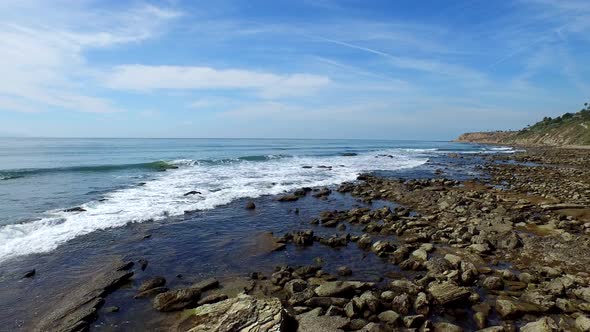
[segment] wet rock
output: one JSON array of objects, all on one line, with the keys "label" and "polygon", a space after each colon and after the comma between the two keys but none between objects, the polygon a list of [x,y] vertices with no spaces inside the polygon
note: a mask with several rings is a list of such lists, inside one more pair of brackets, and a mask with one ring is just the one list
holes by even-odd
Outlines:
[{"label": "wet rock", "polygon": [[495,308],[498,313],[501,317],[505,319],[510,318],[517,318],[522,316],[526,314],[532,314],[543,313],[545,309],[535,304],[523,302],[517,300],[512,298],[506,297],[499,297],[496,301]]},{"label": "wet rock", "polygon": [[182,196],[198,195],[196,194],[200,195],[202,194],[201,192],[197,191],[190,191],[186,193]]},{"label": "wet rock", "polygon": [[27,271],[23,274],[22,279],[26,278],[30,278],[34,276],[35,276],[36,272],[35,268]]},{"label": "wet rock", "polygon": [[317,192],[312,195],[313,197],[318,198],[324,198],[328,197],[331,193],[332,192],[330,189],[326,188],[322,188]]},{"label": "wet rock", "polygon": [[365,327],[368,323],[365,319],[357,318],[356,319],[352,319],[349,324],[349,329],[352,330],[359,330]]},{"label": "wet rock", "polygon": [[223,294],[211,294],[207,296],[198,301],[197,306],[201,306],[202,305],[215,303],[223,301],[228,299],[228,296]]},{"label": "wet rock", "polygon": [[434,282],[429,285],[428,290],[429,294],[435,299],[437,303],[444,305],[449,303],[469,297],[470,293],[468,289],[463,287],[460,287],[455,284],[451,282]]},{"label": "wet rock", "polygon": [[246,209],[248,210],[252,210],[256,209],[256,206],[254,202],[250,201],[248,201],[245,206]]},{"label": "wet rock", "polygon": [[434,324],[434,332],[463,332],[463,329],[457,325],[446,322],[439,322]]},{"label": "wet rock", "polygon": [[340,276],[350,276],[352,274],[352,270],[348,267],[346,266],[342,266],[337,269],[337,274]]},{"label": "wet rock", "polygon": [[392,310],[388,310],[383,312],[378,315],[379,320],[385,323],[396,326],[401,320],[401,316],[399,314]]},{"label": "wet rock", "polygon": [[450,254],[446,254],[444,257],[444,259],[448,261],[454,268],[458,268],[459,267],[462,260],[462,258],[458,256]]},{"label": "wet rock", "polygon": [[370,236],[366,234],[364,234],[358,239],[357,244],[361,249],[365,249],[366,250],[372,247],[372,240]]},{"label": "wet rock", "polygon": [[328,309],[325,314],[327,316],[345,316],[344,310],[342,308],[332,305],[328,308]]},{"label": "wet rock", "polygon": [[144,269],[146,269],[148,265],[148,261],[145,259],[139,259],[138,262],[139,265],[141,270],[144,271],[146,270]]},{"label": "wet rock", "polygon": [[158,276],[151,278],[143,282],[138,289],[139,292],[143,292],[151,289],[164,286],[166,283],[166,279],[162,277]]},{"label": "wet rock", "polygon": [[134,273],[128,270],[133,264],[133,262],[123,262],[118,264],[104,268],[91,279],[86,282],[82,287],[76,289],[70,290],[60,302],[55,303],[55,310],[46,316],[39,319],[39,323],[35,329],[41,331],[79,331],[87,329],[92,321],[96,318],[98,310],[102,307],[105,298],[108,294],[117,289],[131,278]]},{"label": "wet rock", "polygon": [[301,197],[294,195],[286,195],[279,197],[277,200],[280,202],[291,202],[296,201]]},{"label": "wet rock", "polygon": [[[322,312],[320,308],[317,308],[308,312],[297,316],[296,319],[298,323],[298,332],[316,332],[321,331],[332,332],[343,331],[343,328],[349,324],[349,320],[347,318],[336,316],[322,316],[321,314]],[[280,331],[279,329],[274,331]]]},{"label": "wet rock", "polygon": [[390,288],[394,291],[400,293],[407,293],[413,295],[415,295],[419,293],[422,289],[421,287],[415,284],[408,280],[402,279],[398,280],[393,280],[390,284]]},{"label": "wet rock", "polygon": [[355,307],[362,311],[367,310],[371,311],[373,313],[378,313],[380,306],[380,302],[377,296],[370,291],[366,291],[358,297],[354,297],[353,300]]},{"label": "wet rock", "polygon": [[72,207],[74,208],[69,208],[64,210],[64,212],[86,212],[87,210],[81,207]]},{"label": "wet rock", "polygon": [[213,278],[209,278],[204,280],[203,280],[196,283],[191,286],[191,288],[196,289],[202,292],[209,290],[214,289],[219,287],[219,282],[217,279]]},{"label": "wet rock", "polygon": [[193,332],[220,331],[256,331],[260,332],[283,331],[283,327],[287,325],[288,316],[281,304],[279,299],[273,298],[258,299],[247,295],[239,295],[238,297],[229,299],[212,304],[207,304],[196,308],[188,312],[188,317],[180,323],[178,330]]},{"label": "wet rock", "polygon": [[119,307],[115,306],[109,306],[111,307],[107,307],[103,309],[104,312],[109,313],[114,313],[119,311],[120,309]]},{"label": "wet rock", "polygon": [[549,317],[544,317],[536,321],[528,323],[521,328],[520,331],[523,332],[550,332],[557,331],[558,329],[557,325],[553,319]]},{"label": "wet rock", "polygon": [[304,231],[299,231],[293,234],[293,242],[298,245],[303,246],[308,246],[313,244],[313,236],[314,234],[312,230],[306,230]]},{"label": "wet rock", "polygon": [[150,297],[169,291],[169,289],[165,287],[155,287],[157,288],[152,288],[139,293],[133,297],[136,299]]},{"label": "wet rock", "polygon": [[485,312],[477,311],[473,316],[475,322],[478,329],[483,329],[486,327],[487,323],[488,314]]},{"label": "wet rock", "polygon": [[376,254],[379,256],[383,256],[395,250],[395,248],[390,242],[386,241],[377,241],[371,246],[371,250]]},{"label": "wet rock", "polygon": [[201,293],[200,289],[194,288],[186,288],[182,289],[169,291],[159,294],[154,298],[153,305],[156,310],[166,312],[172,311],[176,311],[186,309],[196,305],[200,299]]},{"label": "wet rock", "polygon": [[314,290],[316,294],[321,297],[333,297],[343,295],[348,295],[355,291],[355,290],[359,290],[364,288],[368,288],[372,287],[373,283],[369,283],[354,281],[330,281],[332,282],[327,282],[321,285]]},{"label": "wet rock", "polygon": [[395,296],[395,293],[391,291],[383,291],[380,296],[382,300],[390,302],[391,301],[392,301]]},{"label": "wet rock", "polygon": [[482,283],[483,287],[490,290],[500,290],[504,288],[503,281],[501,278],[493,276],[489,276],[484,279]]}]

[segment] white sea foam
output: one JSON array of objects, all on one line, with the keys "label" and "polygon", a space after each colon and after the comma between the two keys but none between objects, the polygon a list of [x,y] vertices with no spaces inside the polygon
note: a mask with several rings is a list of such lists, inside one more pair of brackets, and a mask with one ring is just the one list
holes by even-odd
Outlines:
[{"label": "white sea foam", "polygon": [[[428,157],[423,151],[400,149],[362,154],[355,156],[272,158],[266,161],[256,161],[238,160],[215,164],[208,164],[184,160],[173,161],[180,169],[168,170],[142,186],[128,188],[111,192],[105,196],[106,200],[89,202],[82,205],[86,212],[77,213],[58,211],[49,211],[44,218],[26,223],[3,226],[0,230],[0,261],[27,254],[47,252],[74,238],[98,230],[123,226],[129,223],[153,220],[162,220],[170,216],[182,215],[184,211],[211,209],[241,198],[277,194],[305,186],[324,186],[354,180],[360,172],[375,170],[393,170],[418,166],[426,162]],[[191,190],[200,191],[200,195],[183,196]],[[332,166],[332,169],[316,168],[321,165]],[[376,157],[385,154],[393,157]],[[302,166],[314,166],[311,170]]]}]

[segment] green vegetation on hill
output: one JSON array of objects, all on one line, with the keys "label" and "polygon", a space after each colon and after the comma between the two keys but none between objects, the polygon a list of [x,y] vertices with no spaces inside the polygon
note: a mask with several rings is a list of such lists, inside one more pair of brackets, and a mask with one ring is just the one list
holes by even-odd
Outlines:
[{"label": "green vegetation on hill", "polygon": [[547,117],[533,125],[527,127],[504,139],[503,143],[524,144],[557,145],[590,145],[590,105],[586,102],[583,109],[576,113],[566,113],[561,116],[555,118]]}]

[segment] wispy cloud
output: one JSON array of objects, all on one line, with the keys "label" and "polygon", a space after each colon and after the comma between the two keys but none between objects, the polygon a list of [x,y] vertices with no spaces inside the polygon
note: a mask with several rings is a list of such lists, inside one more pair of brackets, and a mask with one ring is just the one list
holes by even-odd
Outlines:
[{"label": "wispy cloud", "polygon": [[118,66],[106,79],[105,86],[114,89],[145,91],[173,89],[179,90],[186,89],[192,90],[215,89],[248,89],[257,91],[263,97],[270,98],[311,94],[330,83],[330,78],[322,76],[301,73],[293,74],[279,74],[238,69],[216,69],[208,67],[186,66],[157,66],[135,65]]}]

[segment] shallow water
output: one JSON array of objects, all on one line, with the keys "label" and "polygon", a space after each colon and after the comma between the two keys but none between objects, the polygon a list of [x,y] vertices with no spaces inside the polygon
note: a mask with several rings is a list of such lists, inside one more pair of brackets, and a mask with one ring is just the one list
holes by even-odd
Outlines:
[{"label": "shallow water", "polygon": [[[251,272],[260,271],[269,276],[275,265],[310,265],[319,256],[325,261],[324,270],[335,274],[337,266],[348,265],[354,270],[353,279],[378,280],[384,276],[402,273],[396,266],[385,264],[380,258],[360,250],[352,243],[347,247],[335,250],[318,245],[303,249],[288,245],[286,250],[269,253],[261,250],[254,239],[263,232],[272,232],[278,236],[292,230],[313,229],[317,233],[333,234],[336,230],[310,225],[309,221],[324,210],[345,209],[364,205],[347,195],[334,193],[325,201],[309,197],[290,203],[277,202],[275,194],[306,185],[328,185],[354,179],[360,171],[371,171],[385,176],[414,178],[437,176],[434,170],[443,170],[441,176],[453,178],[470,178],[478,175],[474,167],[474,158],[446,158],[446,150],[471,152],[482,151],[477,147],[451,143],[444,151],[426,150],[427,143],[420,143],[413,149],[406,147],[391,147],[399,156],[375,158],[385,150],[373,142],[362,142],[354,148],[351,142],[314,146],[300,156],[272,158],[256,161],[240,159],[207,166],[186,162],[177,169],[159,172],[143,169],[114,168],[107,171],[41,172],[35,175],[0,182],[0,189],[5,197],[10,196],[15,205],[3,201],[3,221],[10,224],[0,229],[0,238],[9,234],[26,240],[2,253],[18,253],[0,263],[0,331],[29,330],[36,324],[36,319],[51,309],[65,293],[88,280],[100,268],[118,259],[147,259],[149,263],[145,272],[138,269],[132,283],[107,297],[105,307],[115,305],[122,309],[116,313],[99,313],[99,318],[94,325],[96,330],[152,330],[162,326],[162,319],[176,314],[163,315],[154,311],[149,299],[133,300],[137,287],[144,279],[158,274],[167,278],[169,288],[181,287],[210,276],[223,280],[246,276]],[[184,192],[196,188],[217,200],[216,205],[197,197],[184,198]],[[19,210],[19,204],[30,207],[23,224],[15,224],[17,218],[9,212]],[[63,213],[54,209],[81,205],[89,211],[79,213]],[[38,271],[34,278],[20,280],[23,272],[33,267]],[[255,197],[256,209],[252,211],[243,208],[249,197]],[[300,167],[309,164],[315,166],[327,164],[334,166],[332,170]],[[169,161],[186,155],[166,151]],[[45,196],[62,186],[63,195]],[[400,162],[416,162],[416,166],[403,168]],[[358,156],[342,156],[342,151],[355,151]],[[138,163],[140,157],[126,159],[127,164]],[[373,202],[372,208],[393,203]],[[35,191],[32,187],[35,183],[46,184]],[[188,148],[182,143],[176,149],[184,151]],[[167,211],[154,218],[153,211]],[[345,232],[356,233],[359,229],[349,228]],[[265,186],[277,180],[284,183]],[[140,212],[145,218],[133,219]],[[129,177],[121,176],[129,172],[135,175]],[[53,206],[53,210],[47,213],[47,206]],[[142,186],[137,186],[137,182],[147,182]],[[44,224],[38,228],[40,219]]]}]

